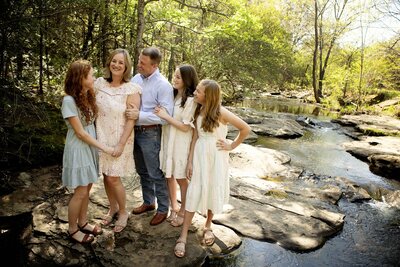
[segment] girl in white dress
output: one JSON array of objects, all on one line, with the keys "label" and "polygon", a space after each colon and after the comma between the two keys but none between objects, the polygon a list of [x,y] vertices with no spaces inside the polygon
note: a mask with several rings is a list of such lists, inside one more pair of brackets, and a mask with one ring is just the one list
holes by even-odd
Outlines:
[{"label": "girl in white dress", "polygon": [[[229,151],[237,147],[246,138],[251,128],[240,118],[225,108],[221,106],[221,92],[219,84],[215,81],[211,80],[202,80],[198,85],[194,93],[194,101],[199,104],[195,113],[195,123],[196,127],[194,132],[189,155],[187,170],[187,176],[191,180],[188,188],[186,200],[186,207],[183,226],[180,237],[176,242],[174,252],[177,257],[183,257],[185,254],[185,249],[188,231],[191,224],[194,212],[199,211],[207,216],[203,233],[204,243],[210,247],[214,242],[215,237],[212,231],[211,226],[213,215],[222,212],[223,205],[227,203],[229,195],[229,178],[228,171]],[[240,131],[233,142],[226,141],[227,127],[228,122]]]},{"label": "girl in white dress", "polygon": [[[171,211],[167,220],[175,227],[182,226],[185,209],[186,193],[188,185],[188,181],[186,175],[186,168],[194,126],[193,122],[194,118],[194,113],[197,105],[193,100],[193,94],[198,83],[198,78],[197,73],[194,67],[190,65],[180,65],[175,71],[172,83],[174,88],[175,102],[174,106],[173,117],[168,114],[165,109],[158,107],[155,110],[155,114],[169,123],[162,128],[162,144],[160,154],[160,166],[164,173],[167,180],[171,205]],[[179,184],[181,197],[181,206],[179,207],[177,199],[177,189],[176,182]]]}]

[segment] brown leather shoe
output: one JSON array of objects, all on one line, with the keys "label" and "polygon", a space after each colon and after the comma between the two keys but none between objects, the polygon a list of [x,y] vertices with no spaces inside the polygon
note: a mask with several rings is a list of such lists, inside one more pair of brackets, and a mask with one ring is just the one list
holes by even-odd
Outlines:
[{"label": "brown leather shoe", "polygon": [[157,212],[155,216],[154,216],[150,222],[150,225],[157,225],[163,222],[167,217],[167,213],[161,213]]},{"label": "brown leather shoe", "polygon": [[132,212],[132,214],[140,214],[145,212],[150,211],[155,209],[155,205],[154,204],[148,205],[147,205],[143,203],[142,205],[138,207],[133,209]]}]

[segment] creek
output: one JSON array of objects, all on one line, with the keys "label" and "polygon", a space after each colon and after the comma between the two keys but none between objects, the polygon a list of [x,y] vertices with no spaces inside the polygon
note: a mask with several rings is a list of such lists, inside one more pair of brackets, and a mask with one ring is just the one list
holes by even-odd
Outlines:
[{"label": "creek", "polygon": [[[400,258],[400,212],[386,205],[385,203],[373,200],[356,203],[352,203],[343,198],[337,203],[342,213],[346,215],[343,230],[331,238],[321,247],[313,251],[300,253],[284,249],[276,244],[242,237],[243,242],[240,248],[233,253],[222,258],[208,260],[203,266],[304,266],[399,266]],[[341,126],[328,122],[333,118],[337,118],[336,114],[317,106],[300,102],[299,100],[276,97],[268,97],[260,99],[247,99],[236,106],[241,107],[249,107],[268,113],[286,113],[304,116],[323,123],[327,127],[319,127],[311,128],[300,138],[287,140],[270,137],[259,137],[256,145],[273,149],[286,153],[291,157],[291,165],[301,167],[305,171],[323,178],[327,176],[333,177],[338,176],[345,177],[357,184],[362,185],[373,184],[378,187],[390,189],[400,189],[400,183],[371,173],[367,164],[347,153],[340,144],[351,140],[342,130]]]}]

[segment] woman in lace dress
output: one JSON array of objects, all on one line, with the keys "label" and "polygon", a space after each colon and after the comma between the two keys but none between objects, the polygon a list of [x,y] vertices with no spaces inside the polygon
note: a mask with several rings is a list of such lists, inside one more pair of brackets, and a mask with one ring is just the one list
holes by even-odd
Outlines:
[{"label": "woman in lace dress", "polygon": [[127,50],[123,49],[115,49],[110,54],[106,62],[104,77],[98,78],[95,83],[95,89],[97,93],[97,102],[99,110],[98,117],[96,121],[96,130],[99,141],[114,147],[113,155],[108,155],[104,153],[99,153],[99,168],[104,178],[104,185],[110,206],[108,213],[103,217],[102,224],[106,226],[110,224],[115,217],[119,217],[114,226],[114,232],[120,232],[126,227],[129,213],[126,209],[126,192],[121,180],[121,176],[131,176],[134,172],[133,150],[134,134],[133,128],[135,121],[126,118],[124,112],[127,107],[135,107],[139,108],[141,88],[136,84],[130,82],[132,67],[131,59]]},{"label": "woman in lace dress", "polygon": [[[195,110],[197,105],[193,100],[193,93],[198,83],[198,78],[197,73],[194,67],[190,65],[180,65],[175,71],[172,81],[175,95],[173,116],[170,116],[166,110],[156,106],[155,114],[169,123],[163,127],[162,134],[162,148],[160,154],[160,161],[161,169],[164,171],[168,186],[171,205],[171,211],[167,220],[171,225],[176,227],[182,225],[183,221],[188,183],[186,176],[186,169],[194,125],[193,123]],[[181,198],[181,206],[179,207],[177,200],[177,188],[176,183],[179,183]]]},{"label": "woman in lace dress", "polygon": [[[198,85],[194,94],[194,101],[199,104],[195,113],[195,129],[190,150],[187,169],[188,171],[187,176],[191,180],[187,190],[186,207],[181,235],[177,241],[174,251],[177,257],[183,257],[185,254],[185,249],[188,231],[195,211],[198,211],[207,215],[203,235],[203,242],[210,247],[214,242],[215,238],[211,228],[211,224],[213,215],[222,212],[224,204],[228,203],[229,193],[229,175],[228,171],[229,151],[237,147],[243,141],[250,131],[250,127],[244,121],[228,110],[221,106],[221,96],[220,87],[218,83],[212,80],[202,80]],[[240,131],[232,142],[227,142],[226,138],[228,122]]]},{"label": "woman in lace dress", "polygon": [[98,149],[110,154],[113,152],[113,148],[105,145],[96,140],[96,134],[94,124],[94,120],[98,113],[93,85],[94,81],[93,73],[93,69],[89,61],[83,60],[77,60],[71,64],[66,75],[64,89],[66,94],[63,99],[61,110],[67,126],[68,130],[65,143],[63,158],[62,179],[63,185],[74,189],[73,195],[69,202],[68,207],[69,237],[75,241],[81,243],[91,243],[94,239],[93,235],[97,235],[102,233],[102,229],[96,225],[89,224],[87,215],[89,199],[89,194],[93,183],[98,180]]}]

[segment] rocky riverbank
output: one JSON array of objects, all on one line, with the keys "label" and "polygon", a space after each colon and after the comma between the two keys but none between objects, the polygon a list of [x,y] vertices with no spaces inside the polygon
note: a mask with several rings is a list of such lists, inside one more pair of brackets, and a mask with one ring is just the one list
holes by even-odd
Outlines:
[{"label": "rocky riverbank", "polygon": [[[278,151],[242,144],[231,153],[231,200],[224,213],[214,217],[214,232],[217,238],[213,247],[207,247],[200,243],[204,218],[199,213],[195,217],[189,235],[186,258],[179,259],[174,256],[173,249],[180,230],[165,223],[155,227],[148,225],[153,213],[131,216],[127,227],[121,234],[114,234],[109,227],[90,245],[85,246],[71,242],[67,235],[67,204],[72,193],[60,185],[60,165],[21,173],[10,182],[15,191],[1,197],[0,204],[1,251],[10,258],[16,239],[20,250],[13,262],[31,266],[67,265],[84,266],[129,266],[136,265],[159,266],[200,266],[207,257],[217,257],[230,253],[240,246],[242,236],[268,241],[294,251],[308,251],[317,249],[341,230],[346,219],[344,215],[337,206],[339,199],[344,198],[352,202],[374,200],[385,202],[394,209],[400,210],[400,191],[360,185],[355,184],[344,177],[322,177],[290,165],[290,157]],[[290,138],[302,133],[309,127],[323,127],[320,123],[309,119],[286,116],[267,117],[249,109],[237,109],[237,113],[245,112],[244,119],[250,123],[255,131],[246,141],[254,144],[258,134],[273,135]],[[90,214],[92,221],[99,222],[102,215],[107,212],[107,201],[101,179],[91,190]],[[141,192],[137,176],[124,178],[128,196],[127,202],[130,209],[141,203]]]}]

